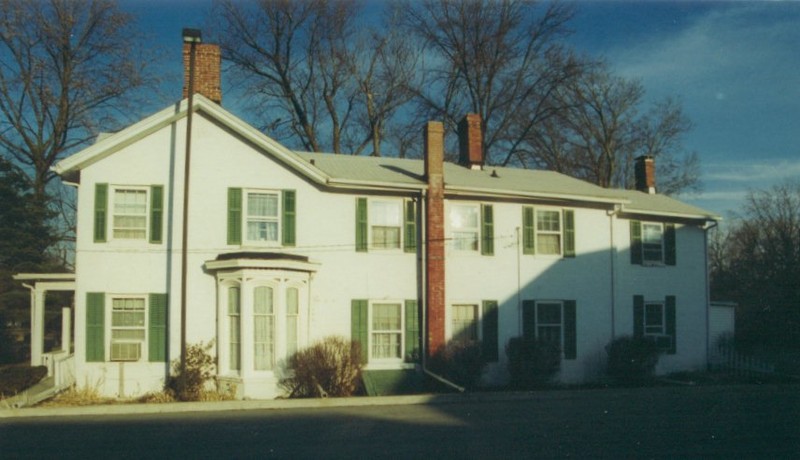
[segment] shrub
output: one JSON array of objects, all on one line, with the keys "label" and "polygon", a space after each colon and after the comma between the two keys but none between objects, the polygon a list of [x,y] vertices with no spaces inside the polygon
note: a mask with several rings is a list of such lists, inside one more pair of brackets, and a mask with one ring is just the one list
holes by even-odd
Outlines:
[{"label": "shrub", "polygon": [[625,336],[613,340],[606,348],[608,356],[607,369],[609,376],[624,382],[633,383],[644,381],[652,376],[659,358],[659,351],[655,342],[646,338],[636,338]]},{"label": "shrub", "polygon": [[359,382],[361,373],[360,352],[360,344],[338,336],[330,336],[296,353],[288,359],[287,366],[289,375],[281,379],[279,385],[289,393],[289,397],[302,398],[307,397],[349,396],[354,394],[359,387]]},{"label": "shrub", "polygon": [[523,389],[533,388],[548,383],[560,369],[561,361],[561,351],[558,344],[540,340],[519,337],[510,339],[506,347],[506,351],[509,361],[508,367],[510,375],[510,383],[512,387]]},{"label": "shrub", "polygon": [[15,365],[0,369],[0,397],[11,396],[16,394],[34,385],[44,378],[47,374],[47,368],[44,366],[37,366],[33,367],[25,365]]},{"label": "shrub", "polygon": [[209,354],[214,343],[212,339],[208,344],[200,343],[187,346],[186,353],[186,362],[185,369],[181,369],[180,359],[173,361],[173,375],[167,379],[166,387],[178,401],[199,401],[203,396],[207,382],[213,380],[215,367],[214,358]]},{"label": "shrub", "polygon": [[448,343],[431,356],[428,362],[428,367],[454,383],[469,389],[474,388],[478,383],[486,365],[486,361],[482,355],[481,342],[471,341],[467,342],[457,341]]}]

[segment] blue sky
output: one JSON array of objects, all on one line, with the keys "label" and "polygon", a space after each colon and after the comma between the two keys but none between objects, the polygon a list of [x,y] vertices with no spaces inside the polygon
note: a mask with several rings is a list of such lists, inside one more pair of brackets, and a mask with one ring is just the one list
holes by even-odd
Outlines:
[{"label": "blue sky", "polygon": [[[623,2],[596,2],[576,1],[576,16],[571,24],[573,33],[568,42],[578,51],[606,59],[618,75],[642,80],[650,101],[672,96],[680,99],[694,127],[684,138],[685,149],[698,152],[702,165],[703,193],[681,199],[728,217],[740,207],[749,189],[763,189],[783,181],[800,179],[800,2]],[[138,16],[140,27],[164,50],[167,61],[177,63],[166,75],[165,91],[179,95],[181,86],[180,35],[182,27],[203,27],[211,0],[121,0],[122,8]],[[236,100],[227,99],[225,106],[235,111]]]}]

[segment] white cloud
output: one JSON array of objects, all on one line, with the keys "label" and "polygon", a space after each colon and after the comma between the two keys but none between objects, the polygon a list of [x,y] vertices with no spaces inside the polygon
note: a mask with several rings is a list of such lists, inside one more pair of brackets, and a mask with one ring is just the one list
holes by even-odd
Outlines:
[{"label": "white cloud", "polygon": [[782,181],[800,178],[800,159],[794,161],[786,159],[762,159],[757,161],[747,162],[730,162],[705,164],[703,179],[707,181],[748,183],[752,188],[762,188],[767,185]]}]

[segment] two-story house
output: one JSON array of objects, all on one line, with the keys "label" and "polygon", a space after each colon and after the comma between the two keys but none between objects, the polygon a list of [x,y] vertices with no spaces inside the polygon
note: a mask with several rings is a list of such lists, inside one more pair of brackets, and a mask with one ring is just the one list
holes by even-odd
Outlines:
[{"label": "two-story house", "polygon": [[[481,120],[469,114],[460,125],[460,163],[444,162],[443,126],[433,121],[425,126],[423,160],[296,152],[287,148],[220,107],[218,48],[198,44],[199,67],[216,71],[201,72],[191,107],[187,98],[61,161],[54,169],[78,191],[75,290],[75,374],[79,385],[97,386],[104,394],[130,396],[161,389],[172,361],[180,356],[182,333],[188,343],[213,340],[220,382],[236,387],[239,397],[276,397],[285,358],[326,335],[342,335],[360,342],[367,370],[420,368],[426,357],[451,340],[480,340],[490,364],[483,378],[487,385],[507,380],[505,346],[510,338],[527,335],[558,342],[563,354],[561,381],[588,381],[602,374],[607,343],[621,335],[652,336],[664,350],[658,372],[705,367],[707,354],[708,298],[706,231],[716,215],[656,193],[652,158],[640,158],[637,164],[638,190],[609,190],[554,172],[485,166],[481,145]],[[182,243],[187,138],[191,154],[185,251]],[[182,270],[185,266],[186,299],[182,302]],[[187,137],[187,119],[191,110],[193,124]]]}]

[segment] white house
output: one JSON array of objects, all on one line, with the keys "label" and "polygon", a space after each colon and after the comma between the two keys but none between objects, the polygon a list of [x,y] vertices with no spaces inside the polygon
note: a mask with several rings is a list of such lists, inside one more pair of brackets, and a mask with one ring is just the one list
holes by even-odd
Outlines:
[{"label": "white house", "polygon": [[[557,341],[564,352],[560,380],[571,382],[590,380],[602,374],[606,346],[615,336],[651,335],[664,350],[658,372],[700,368],[706,366],[708,327],[707,230],[719,217],[655,192],[653,159],[641,158],[637,166],[640,191],[604,189],[554,172],[485,166],[480,148],[480,119],[468,115],[461,126],[461,162],[443,162],[443,125],[433,122],[425,126],[425,160],[349,156],[291,151],[219,106],[219,52],[212,45],[199,45],[198,60],[215,71],[200,75],[200,93],[192,99],[191,151],[186,266],[185,336],[189,344],[214,340],[219,382],[235,388],[239,397],[268,398],[279,394],[277,383],[286,356],[328,335],[343,335],[360,341],[367,370],[421,368],[421,359],[451,340],[480,340],[491,362],[483,380],[489,385],[507,380],[505,345],[511,337],[530,335]],[[189,101],[185,99],[61,161],[54,170],[78,190],[75,289],[75,373],[78,384],[97,386],[104,394],[131,396],[162,388],[171,364],[181,353],[184,179]]]}]

